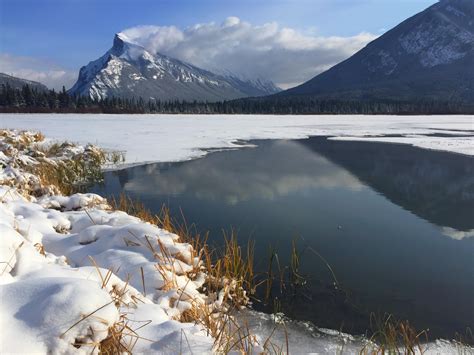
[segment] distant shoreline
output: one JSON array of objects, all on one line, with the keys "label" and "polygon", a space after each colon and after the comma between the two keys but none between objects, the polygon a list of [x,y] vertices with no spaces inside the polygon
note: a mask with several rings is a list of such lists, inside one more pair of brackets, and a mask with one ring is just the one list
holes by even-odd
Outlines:
[{"label": "distant shoreline", "polygon": [[474,114],[474,104],[463,101],[442,101],[429,98],[422,98],[415,100],[396,100],[384,98],[348,99],[319,98],[314,96],[299,95],[286,97],[277,96],[253,97],[238,99],[229,101],[211,102],[185,101],[175,100],[171,101],[147,100],[140,97],[135,98],[108,97],[101,100],[97,100],[84,96],[70,95],[65,88],[58,92],[54,90],[45,91],[36,89],[27,84],[20,89],[13,87],[7,84],[0,87],[0,113],[55,113],[130,114],[213,114],[306,115],[339,115],[344,114],[389,115],[443,115]]}]

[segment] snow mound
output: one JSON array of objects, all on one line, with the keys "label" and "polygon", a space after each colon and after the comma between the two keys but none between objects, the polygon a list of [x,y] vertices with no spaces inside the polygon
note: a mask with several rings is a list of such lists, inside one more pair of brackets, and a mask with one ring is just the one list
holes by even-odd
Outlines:
[{"label": "snow mound", "polygon": [[[32,156],[30,144],[36,140],[20,142],[19,137],[28,140],[34,135],[28,132],[2,132],[0,143],[2,149],[0,169],[0,327],[0,353],[29,353],[80,354],[99,353],[104,345],[111,342],[113,331],[126,329],[122,343],[140,353],[211,353],[215,340],[209,336],[203,326],[180,322],[181,314],[198,302],[206,302],[206,296],[198,291],[205,279],[197,270],[194,279],[187,274],[198,266],[191,245],[179,242],[179,237],[123,212],[111,210],[106,200],[96,194],[76,194],[69,196],[54,195],[50,189],[42,196],[31,195],[44,192],[41,180],[33,174],[25,171],[27,165],[36,161]],[[88,150],[72,145],[67,150],[86,154]],[[35,190],[23,183],[25,176],[35,184]]]}]

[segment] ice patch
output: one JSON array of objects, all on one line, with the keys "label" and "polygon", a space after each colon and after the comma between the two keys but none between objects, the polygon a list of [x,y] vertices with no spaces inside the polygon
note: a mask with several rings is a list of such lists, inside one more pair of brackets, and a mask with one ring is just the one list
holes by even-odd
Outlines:
[{"label": "ice patch", "polygon": [[[245,147],[241,142],[256,139],[299,139],[311,136],[326,136],[338,139],[370,141],[409,144],[417,147],[470,155],[474,155],[474,116],[364,116],[360,115],[342,116],[321,115],[317,116],[295,116],[213,115],[116,115],[72,114],[68,115],[56,114],[2,114],[0,118],[0,127],[38,130],[56,140],[66,140],[82,143],[98,143],[104,148],[126,152],[126,160],[124,166],[152,162],[170,162],[187,160],[204,156],[209,150]],[[452,134],[452,137],[432,135],[437,132]]]}]

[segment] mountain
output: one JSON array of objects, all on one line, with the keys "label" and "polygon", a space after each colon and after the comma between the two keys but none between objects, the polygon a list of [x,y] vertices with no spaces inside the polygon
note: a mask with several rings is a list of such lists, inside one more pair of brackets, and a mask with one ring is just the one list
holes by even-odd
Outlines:
[{"label": "mountain", "polygon": [[408,19],[372,42],[353,56],[303,84],[276,95],[279,96],[292,96],[305,95],[317,98],[355,100],[387,99],[392,100],[428,100],[461,101],[474,104],[474,0],[442,0],[424,11]]},{"label": "mountain", "polygon": [[31,89],[35,89],[39,91],[48,91],[48,88],[44,85],[38,82],[19,78],[2,73],[0,73],[0,86],[2,85],[6,85],[7,83],[14,89],[22,89],[24,85],[29,85]]},{"label": "mountain", "polygon": [[113,47],[98,59],[81,68],[77,82],[69,91],[69,93],[89,97],[100,100],[112,96],[125,98],[140,97],[146,100],[151,99],[166,101],[170,100],[205,101],[220,101],[252,96],[259,96],[271,94],[281,91],[271,83],[260,81],[247,81],[230,76],[218,75],[173,58],[157,53],[151,53],[141,46],[131,41],[123,33],[115,34]]}]

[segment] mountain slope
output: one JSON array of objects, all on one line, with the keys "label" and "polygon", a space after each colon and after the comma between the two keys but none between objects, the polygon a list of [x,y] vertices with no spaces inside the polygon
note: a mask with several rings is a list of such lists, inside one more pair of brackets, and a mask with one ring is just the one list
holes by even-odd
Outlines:
[{"label": "mountain slope", "polygon": [[299,86],[277,94],[281,96],[306,95],[321,98],[348,99],[377,99],[418,100],[425,99],[436,100],[474,102],[474,0],[441,0],[440,2],[403,22],[374,41],[345,61]]},{"label": "mountain slope", "polygon": [[44,85],[38,82],[19,78],[2,73],[0,73],[0,87],[1,85],[5,85],[8,83],[12,88],[17,89],[22,89],[24,85],[29,85],[30,88],[35,89],[39,91],[48,91],[48,88]]},{"label": "mountain slope", "polygon": [[273,84],[245,81],[235,78],[218,75],[172,58],[159,54],[153,54],[136,44],[131,42],[124,34],[120,33],[115,36],[113,47],[100,58],[81,68],[77,82],[69,91],[72,94],[88,96],[95,99],[102,99],[113,96],[117,97],[153,99],[159,100],[218,101],[253,96],[267,95],[280,91]]}]

